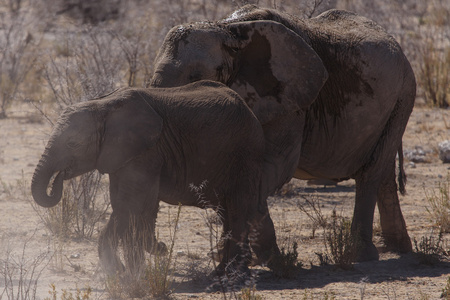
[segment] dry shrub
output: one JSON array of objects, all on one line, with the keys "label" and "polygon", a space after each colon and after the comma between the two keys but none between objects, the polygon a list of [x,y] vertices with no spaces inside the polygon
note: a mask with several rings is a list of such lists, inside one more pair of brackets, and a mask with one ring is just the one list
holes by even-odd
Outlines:
[{"label": "dry shrub", "polygon": [[442,291],[441,298],[446,300],[450,300],[450,275],[447,280],[446,286],[444,287]]},{"label": "dry shrub", "polygon": [[39,42],[38,34],[32,34],[33,24],[35,16],[27,9],[21,9],[20,6],[13,5],[11,0],[11,8],[13,11],[9,13],[1,13],[0,24],[0,115],[0,119],[6,118],[8,110],[13,101],[20,98],[24,99],[26,96],[20,95],[22,86],[25,78],[31,70],[37,59],[36,47]]},{"label": "dry shrub", "polygon": [[0,286],[0,300],[4,295],[7,299],[28,300],[32,300],[36,299],[36,295],[39,284],[39,280],[43,271],[46,267],[49,261],[49,252],[41,252],[37,254],[29,254],[30,248],[29,244],[35,237],[35,231],[23,244],[22,248],[17,251],[6,245],[2,237],[2,246],[6,247],[6,249],[2,249],[2,255],[0,258],[0,282],[2,282],[2,286]]},{"label": "dry shrub", "polygon": [[181,209],[181,203],[178,207],[177,213],[172,226],[173,230],[170,235],[170,239],[171,241],[168,254],[167,256],[163,256],[158,254],[153,255],[153,260],[149,259],[147,264],[146,277],[148,281],[150,289],[151,294],[156,297],[162,297],[168,296],[171,292],[171,286],[172,282],[171,278],[173,274],[175,267],[175,263],[173,253],[178,225],[180,217]]},{"label": "dry shrub", "polygon": [[264,298],[260,295],[256,294],[256,287],[254,286],[250,287],[247,287],[242,289],[240,293],[237,297],[238,300],[261,300]]},{"label": "dry shrub", "polygon": [[78,288],[76,290],[75,295],[74,295],[70,292],[64,289],[61,290],[61,294],[59,298],[58,297],[58,293],[54,284],[50,285],[51,290],[49,291],[50,297],[47,297],[43,299],[46,300],[59,300],[57,299],[64,300],[87,300],[91,299],[92,289],[93,288],[88,287],[82,290]]},{"label": "dry shrub", "polygon": [[322,213],[321,208],[320,199],[315,195],[311,194],[306,196],[304,195],[299,196],[305,201],[303,202],[297,201],[297,206],[301,211],[305,213],[312,222],[312,238],[315,238],[315,233],[318,228],[326,229],[328,222],[327,217]]},{"label": "dry shrub", "polygon": [[281,247],[280,251],[281,251],[280,255],[274,256],[269,263],[269,267],[273,272],[276,277],[283,278],[292,279],[290,278],[295,278],[302,266],[302,262],[298,262],[298,252],[297,250],[298,246],[297,242],[294,241],[290,247],[289,243],[287,247]]},{"label": "dry shrub", "polygon": [[421,20],[421,25],[420,29],[421,35],[421,44],[418,49],[421,57],[417,74],[419,84],[423,90],[427,102],[432,106],[446,108],[450,106],[450,31],[448,30],[450,23],[450,5],[443,1],[436,1],[429,2],[427,13]]},{"label": "dry shrub", "polygon": [[92,28],[87,26],[77,31],[67,31],[60,33],[63,39],[65,47],[68,52],[64,52],[57,56],[54,53],[50,54],[44,68],[43,75],[51,93],[60,110],[70,105],[104,95],[116,89],[116,85],[120,80],[120,69],[122,65],[122,58],[119,51],[114,46],[115,38],[108,32],[100,27]]},{"label": "dry shrub", "polygon": [[321,258],[323,259],[322,263],[325,263],[329,261],[334,264],[345,270],[352,269],[355,258],[359,247],[360,247],[359,234],[352,234],[351,229],[351,221],[347,218],[337,216],[336,211],[333,210],[330,223],[325,232],[325,242],[327,253]]},{"label": "dry shrub", "polygon": [[422,59],[418,75],[418,82],[424,90],[426,100],[431,106],[435,107],[446,108],[450,106],[450,45],[438,46],[444,44],[442,34],[431,34],[425,38],[421,49]]},{"label": "dry shrub", "polygon": [[[302,299],[303,300],[313,300],[317,299],[318,300],[332,300],[336,299],[335,293],[332,291],[325,291],[320,293],[318,298],[311,292],[306,289],[305,288],[304,293]],[[361,299],[363,299],[362,297]]]},{"label": "dry shrub", "polygon": [[448,174],[446,182],[439,183],[438,190],[431,190],[431,192],[426,192],[426,198],[430,206],[431,207],[426,207],[427,212],[429,213],[432,221],[438,226],[440,231],[446,233],[450,233],[450,174]]},{"label": "dry shrub", "polygon": [[443,239],[443,233],[444,232],[440,231],[437,238],[433,234],[429,236],[423,236],[419,242],[415,238],[414,240],[415,250],[415,254],[421,264],[432,265],[438,264],[444,258],[449,257],[450,253],[450,249],[446,249],[445,242]]}]

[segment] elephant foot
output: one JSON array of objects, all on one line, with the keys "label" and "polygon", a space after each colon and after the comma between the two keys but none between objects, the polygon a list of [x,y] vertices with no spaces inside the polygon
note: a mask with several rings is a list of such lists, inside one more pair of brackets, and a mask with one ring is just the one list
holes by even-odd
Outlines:
[{"label": "elephant foot", "polygon": [[405,234],[400,237],[396,236],[398,235],[393,235],[383,234],[383,240],[387,251],[389,251],[401,253],[407,253],[412,252],[412,243],[410,237],[406,234]]},{"label": "elephant foot", "polygon": [[359,248],[357,257],[356,261],[360,262],[369,261],[375,261],[379,260],[379,254],[377,249],[374,244],[372,242],[368,243],[367,243],[360,248]]},{"label": "elephant foot", "polygon": [[168,248],[164,242],[157,242],[156,245],[155,249],[150,253],[152,254],[162,256],[164,256],[168,254]]},{"label": "elephant foot", "polygon": [[118,274],[121,274],[125,272],[125,267],[123,263],[118,259],[118,257],[111,258],[107,258],[103,255],[101,255],[100,258],[101,267],[106,274],[110,276],[114,276]]},{"label": "elephant foot", "polygon": [[281,253],[279,249],[276,245],[270,249],[265,250],[261,252],[261,249],[254,249],[256,256],[257,257],[253,257],[252,260],[251,264],[254,265],[259,265],[263,266],[267,265],[270,269],[270,266],[275,258],[280,257]]},{"label": "elephant foot", "polygon": [[[249,261],[250,266],[264,266],[269,265],[273,258],[280,254],[280,252],[278,248],[274,249],[276,250],[266,251],[263,253],[257,253],[251,257],[250,262]],[[211,251],[209,254],[210,258],[219,263],[222,261],[223,255],[223,249],[218,249],[218,251]]]},{"label": "elephant foot", "polygon": [[252,279],[251,272],[248,266],[240,264],[232,263],[225,266],[221,262],[215,271],[213,282],[207,289],[207,292],[236,292],[242,290],[243,287],[250,286]]},{"label": "elephant foot", "polygon": [[156,255],[159,256],[164,256],[168,254],[168,249],[167,245],[163,242],[155,242],[157,241],[147,244],[145,250],[150,254]]}]

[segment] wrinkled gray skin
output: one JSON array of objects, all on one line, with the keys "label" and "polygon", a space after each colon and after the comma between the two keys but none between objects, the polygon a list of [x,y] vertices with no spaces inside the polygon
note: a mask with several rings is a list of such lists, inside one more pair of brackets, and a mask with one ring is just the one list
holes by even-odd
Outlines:
[{"label": "wrinkled gray skin", "polygon": [[[261,199],[260,184],[264,147],[264,137],[260,123],[242,99],[233,90],[217,82],[201,81],[181,87],[166,89],[142,89],[124,88],[102,98],[71,106],[60,116],[34,174],[32,182],[32,196],[38,204],[45,207],[52,207],[60,201],[64,181],[95,169],[103,173],[109,174],[112,215],[99,240],[99,257],[107,272],[114,273],[124,268],[117,254],[117,247],[122,239],[127,267],[134,272],[142,266],[143,251],[152,249],[155,222],[160,200],[174,205],[180,204],[201,207],[220,207],[219,214],[223,221],[223,230],[232,236],[225,242],[222,262],[218,269],[223,272],[230,261],[247,268],[249,250],[249,233],[253,227],[268,226],[260,229],[269,234],[251,237],[251,245],[256,254],[263,257],[278,251],[272,224],[268,214],[265,199]],[[190,185],[201,186],[206,180],[206,187],[198,191]],[[260,244],[266,246],[266,253],[261,249]],[[54,183],[49,183],[55,174]],[[51,193],[46,192],[51,184]]]},{"label": "wrinkled gray skin", "polygon": [[293,176],[300,179],[324,178],[338,181],[354,177],[356,181],[356,195],[352,227],[353,233],[359,233],[362,243],[358,260],[378,260],[378,253],[372,241],[374,208],[378,204],[384,241],[389,250],[404,252],[412,251],[411,243],[399,204],[395,174],[395,160],[398,151],[400,164],[399,179],[400,191],[404,192],[405,179],[401,147],[403,134],[414,104],[416,83],[412,69],[397,42],[380,27],[370,20],[346,11],[330,10],[314,18],[305,20],[274,10],[249,5],[237,10],[228,17],[216,23],[196,23],[177,26],[168,33],[156,59],[155,73],[152,82],[153,86],[166,87],[180,85],[200,79],[220,80],[239,93],[252,109],[262,124],[266,140],[266,155],[262,181],[266,183],[265,194],[271,194],[273,186],[279,187]]}]

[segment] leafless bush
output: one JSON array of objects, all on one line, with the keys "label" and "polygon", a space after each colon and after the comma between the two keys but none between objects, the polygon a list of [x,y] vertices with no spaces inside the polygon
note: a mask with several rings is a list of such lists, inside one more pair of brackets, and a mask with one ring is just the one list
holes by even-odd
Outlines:
[{"label": "leafless bush", "polygon": [[0,261],[0,279],[2,282],[3,290],[0,289],[0,298],[1,300],[5,295],[7,299],[24,300],[32,300],[36,299],[36,294],[38,286],[38,282],[43,271],[48,263],[49,256],[48,252],[42,252],[34,256],[29,253],[29,243],[34,237],[34,233],[30,238],[25,241],[20,252],[18,253],[11,248],[4,249],[3,257]]},{"label": "leafless bush", "polygon": [[421,264],[434,265],[440,262],[445,258],[449,258],[450,254],[450,249],[444,240],[443,232],[439,231],[437,238],[433,233],[429,236],[422,236],[419,242],[414,238],[415,254]]},{"label": "leafless bush", "polygon": [[281,246],[281,253],[273,258],[272,259],[269,265],[273,272],[276,277],[283,278],[291,279],[295,277],[298,273],[302,266],[302,263],[298,261],[298,252],[297,250],[298,246],[297,242],[294,241],[291,246],[289,241],[286,246]]},{"label": "leafless bush", "polygon": [[[74,295],[70,292],[64,289],[61,290],[61,295],[59,298],[61,300],[87,300],[91,299],[92,289],[93,288],[88,287],[82,290],[78,288],[76,290],[75,295]],[[43,300],[58,300],[58,293],[55,284],[50,284],[51,289],[48,293],[52,296],[51,297],[47,297]]]},{"label": "leafless bush", "polygon": [[102,177],[100,173],[96,172],[89,172],[76,179],[70,181],[70,190],[72,194],[70,198],[76,203],[74,214],[75,216],[73,229],[77,237],[84,238],[91,238],[96,230],[98,231],[98,225],[105,217],[110,206],[108,197],[107,196],[107,192],[102,185]]},{"label": "leafless bush", "polygon": [[118,47],[120,47],[125,65],[125,76],[128,86],[138,86],[145,87],[149,85],[153,72],[152,65],[159,45],[162,39],[158,34],[155,34],[154,29],[148,21],[151,17],[143,17],[138,19],[125,27],[119,22],[110,29],[111,34],[115,37]]},{"label": "leafless bush", "polygon": [[85,0],[52,0],[52,6],[56,7],[55,12],[58,14],[65,14],[84,23],[89,23],[96,24],[105,21],[118,18],[123,12],[123,6],[126,1],[118,0],[99,0],[95,1]]},{"label": "leafless bush", "polygon": [[325,230],[328,224],[327,217],[322,214],[320,200],[317,196],[313,195],[303,196],[302,194],[301,198],[305,201],[303,203],[299,201],[297,203],[298,208],[307,215],[312,222],[312,238],[315,238],[315,233],[318,228],[322,228]]},{"label": "leafless bush", "polygon": [[332,263],[345,270],[352,269],[356,256],[361,244],[358,233],[353,235],[351,231],[351,221],[347,218],[338,216],[335,210],[333,210],[330,223],[325,230],[325,241],[326,253],[316,253],[319,259],[321,264],[327,264]]},{"label": "leafless bush", "polygon": [[49,61],[44,70],[44,77],[57,103],[61,109],[69,105],[97,97],[110,92],[116,88],[116,84],[120,82],[120,71],[123,65],[122,59],[121,55],[116,46],[114,37],[104,29],[91,27],[88,26],[79,31],[67,32],[63,33],[66,38],[62,49],[68,49],[57,56],[53,53],[49,56]]},{"label": "leafless bush", "polygon": [[422,36],[422,42],[419,48],[419,52],[422,58],[419,65],[418,82],[424,91],[426,101],[432,106],[444,108],[448,108],[450,105],[450,32],[448,29],[448,24],[443,24],[439,21],[438,25],[424,28]]},{"label": "leafless bush", "polygon": [[430,215],[431,219],[433,223],[438,226],[440,231],[446,233],[450,233],[450,174],[447,175],[447,180],[439,184],[437,191],[435,190],[425,191],[426,198],[430,206],[426,208],[427,211]]},{"label": "leafless bush", "polygon": [[10,3],[13,12],[9,13],[0,13],[0,119],[7,116],[7,110],[13,101],[19,97],[20,88],[25,78],[30,71],[37,58],[35,51],[37,35],[33,35],[31,29],[32,15],[30,11],[25,9],[20,9],[20,2]]}]

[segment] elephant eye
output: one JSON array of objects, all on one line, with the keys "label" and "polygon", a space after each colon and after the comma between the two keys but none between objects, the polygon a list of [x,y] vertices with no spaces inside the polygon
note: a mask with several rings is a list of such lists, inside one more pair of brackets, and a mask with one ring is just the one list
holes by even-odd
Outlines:
[{"label": "elephant eye", "polygon": [[67,145],[70,149],[76,149],[80,147],[82,145],[76,142],[72,141],[70,142],[68,142]]}]

